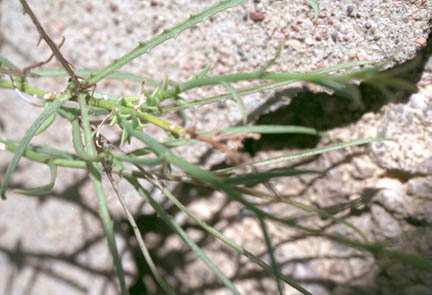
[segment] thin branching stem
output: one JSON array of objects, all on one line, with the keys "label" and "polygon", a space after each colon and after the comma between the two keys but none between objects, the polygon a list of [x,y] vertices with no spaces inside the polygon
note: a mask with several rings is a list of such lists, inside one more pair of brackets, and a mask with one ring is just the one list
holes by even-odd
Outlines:
[{"label": "thin branching stem", "polygon": [[70,64],[64,57],[60,51],[57,46],[48,35],[28,4],[26,0],[20,0],[24,10],[24,12],[28,14],[37,29],[39,33],[41,38],[45,40],[54,55],[58,61],[67,72],[77,88],[79,84],[80,84],[77,77],[70,66]]}]

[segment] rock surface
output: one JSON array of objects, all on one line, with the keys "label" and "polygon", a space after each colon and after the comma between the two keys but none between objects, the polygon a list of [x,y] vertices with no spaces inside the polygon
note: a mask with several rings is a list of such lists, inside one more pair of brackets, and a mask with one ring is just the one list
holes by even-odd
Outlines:
[{"label": "rock surface", "polygon": [[[307,125],[327,132],[334,141],[380,136],[390,138],[395,141],[331,152],[312,160],[298,163],[299,167],[326,171],[326,177],[282,178],[271,185],[283,195],[328,210],[336,210],[347,204],[338,214],[361,229],[369,239],[388,243],[394,249],[432,257],[432,59],[419,69],[424,74],[417,80],[411,79],[418,87],[418,93],[395,93],[395,98],[384,98],[382,94],[363,87],[366,110],[359,111],[326,92],[315,94],[299,89],[282,89],[245,96],[245,102],[252,121]],[[430,57],[430,37],[431,1],[339,1],[321,0],[319,20],[314,24],[312,9],[303,1],[251,1],[222,13],[182,34],[124,68],[161,81],[167,73],[171,79],[183,81],[208,64],[212,65],[211,75],[257,70],[273,57],[279,44],[283,44],[281,56],[269,70],[276,71],[314,70],[352,60],[393,61],[388,65],[401,64],[417,56],[424,62]],[[93,190],[83,173],[61,169],[55,191],[47,197],[35,199],[12,193],[0,207],[0,291],[7,294],[117,294],[118,287],[112,272],[112,265],[98,218]],[[48,32],[57,42],[66,37],[62,52],[78,68],[100,68],[152,36],[218,1],[168,1],[58,1],[30,2]],[[430,275],[387,262],[331,241],[299,235],[296,230],[269,223],[268,227],[281,271],[295,279],[315,294],[423,294],[432,288]],[[146,239],[170,282],[183,294],[227,294],[215,277],[156,217],[131,191],[130,187],[124,186],[123,191],[141,226],[147,230]],[[192,210],[223,233],[255,254],[269,261],[260,225],[256,218],[239,214],[243,208],[219,194],[183,185],[173,189]],[[0,1],[1,25],[0,53],[23,67],[44,59],[50,53],[44,43],[37,47],[38,36],[28,17],[23,15],[18,1]],[[276,284],[257,267],[223,247],[196,229],[179,213],[176,218],[202,246],[206,252],[235,282],[242,294],[271,294],[277,292]],[[109,198],[109,205],[117,222],[116,231],[132,294],[142,287],[142,277],[150,294],[153,287],[119,205],[114,198]],[[1,137],[19,139],[40,111],[18,99],[14,92],[0,90],[0,105],[3,110],[0,120]],[[201,131],[235,125],[242,119],[236,103],[229,101],[185,112],[190,125]],[[290,137],[280,145],[269,137],[253,144],[256,161],[328,143]],[[48,172],[24,160],[13,178],[13,188],[37,186]],[[34,139],[34,143],[50,143],[59,148],[70,150],[70,132],[65,121],[57,120],[54,128]],[[201,159],[208,168],[223,161],[223,154],[209,152],[206,144],[180,151],[189,160]],[[107,81],[98,86],[98,91],[120,95],[137,95],[139,86],[124,82]],[[331,233],[353,237],[353,233],[345,227],[320,218],[304,220],[310,226],[328,226]],[[266,204],[262,208],[280,216],[297,216],[302,212],[284,204]],[[65,84],[64,80],[32,80],[37,87],[61,90]],[[195,99],[214,95],[221,88],[191,92],[185,99]],[[10,155],[2,153],[0,160],[1,171],[5,171]],[[156,130],[148,130],[156,137],[162,134]],[[287,294],[297,294],[287,286]],[[53,61],[47,67],[58,67]]]}]

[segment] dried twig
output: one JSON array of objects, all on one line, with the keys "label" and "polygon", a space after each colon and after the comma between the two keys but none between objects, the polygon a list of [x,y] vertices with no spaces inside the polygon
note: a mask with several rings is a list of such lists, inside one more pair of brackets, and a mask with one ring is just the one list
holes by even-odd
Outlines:
[{"label": "dried twig", "polygon": [[47,43],[51,50],[53,54],[69,75],[75,86],[77,90],[81,90],[87,88],[79,82],[77,75],[73,71],[69,63],[64,57],[58,48],[52,40],[45,31],[36,16],[31,9],[26,0],[20,0],[24,10],[24,13],[27,13],[36,27],[39,33],[41,38]]},{"label": "dried twig", "polygon": [[[23,76],[27,76],[27,75],[30,71],[34,69],[42,66],[46,64],[51,61],[54,56],[54,54],[52,53],[49,58],[44,61],[36,63],[36,64],[31,65],[27,67],[22,70],[22,74]],[[63,36],[62,40],[58,46],[59,50],[61,48],[65,41],[65,39]]]}]

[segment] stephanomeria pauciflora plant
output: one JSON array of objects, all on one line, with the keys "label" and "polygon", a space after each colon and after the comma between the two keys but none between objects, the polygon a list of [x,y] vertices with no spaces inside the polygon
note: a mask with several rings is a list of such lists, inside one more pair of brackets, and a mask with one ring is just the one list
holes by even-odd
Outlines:
[{"label": "stephanomeria pauciflora plant", "polygon": [[[380,138],[360,139],[261,161],[241,161],[241,153],[229,147],[224,141],[232,136],[272,133],[292,133],[322,135],[314,129],[298,126],[266,125],[247,125],[245,108],[241,96],[299,81],[317,84],[361,105],[362,101],[358,89],[352,82],[358,80],[380,87],[412,87],[403,81],[381,74],[378,67],[334,76],[331,72],[369,64],[365,62],[346,63],[308,73],[276,73],[267,71],[273,60],[257,71],[214,76],[209,75],[210,67],[206,67],[187,81],[175,82],[166,79],[161,82],[147,80],[140,97],[114,97],[95,92],[96,84],[105,79],[123,79],[141,83],[144,79],[138,75],[117,71],[123,66],[191,27],[226,9],[239,5],[247,0],[224,0],[165,31],[148,41],[139,43],[137,47],[100,70],[73,69],[60,52],[61,45],[56,45],[48,36],[25,0],[20,0],[26,14],[31,18],[41,37],[51,49],[52,55],[63,66],[60,70],[44,70],[38,69],[44,62],[20,70],[6,57],[0,57],[0,88],[15,89],[19,96],[33,104],[42,105],[44,109],[21,140],[0,138],[0,149],[15,153],[1,181],[1,197],[5,200],[8,184],[12,174],[22,157],[48,166],[52,174],[48,184],[21,192],[30,195],[47,195],[53,187],[57,174],[57,167],[88,170],[98,202],[100,216],[113,259],[122,294],[127,294],[125,276],[114,237],[113,224],[106,202],[106,194],[102,185],[102,176],[106,174],[131,225],[145,260],[161,288],[168,294],[176,294],[159,272],[149,253],[146,243],[113,177],[117,175],[132,186],[138,195],[153,208],[158,215],[206,264],[233,294],[240,294],[235,285],[207,256],[145,188],[142,183],[150,183],[203,230],[236,252],[244,256],[274,277],[282,294],[281,281],[305,294],[311,293],[293,280],[279,272],[265,228],[265,220],[296,228],[307,233],[324,237],[349,246],[415,266],[432,272],[432,265],[419,257],[385,249],[382,245],[370,244],[360,230],[350,223],[334,216],[336,212],[331,213],[291,200],[281,199],[276,195],[266,194],[245,186],[252,183],[267,183],[271,178],[317,172],[287,169],[271,170],[255,173],[256,168],[301,157],[305,157],[343,148],[388,139]],[[209,187],[222,192],[255,214],[262,226],[271,263],[267,263],[205,223],[178,200],[166,186],[165,180],[190,183]],[[208,104],[227,99],[235,99],[242,112],[244,125],[202,133],[173,124],[162,118],[163,114]],[[266,212],[246,199],[246,195],[269,200],[284,202],[308,212],[332,219],[347,226],[358,235],[358,239],[350,239],[305,227],[290,220],[278,217]],[[197,142],[205,142],[226,154],[227,162],[234,163],[231,167],[211,172],[187,161],[173,151],[172,146],[191,145]],[[45,131],[58,115],[68,120],[71,125],[75,153],[70,153],[47,146],[34,146],[30,144],[33,137]],[[56,94],[31,87],[27,82],[27,77],[49,77],[64,76],[70,78],[67,87],[60,93]],[[214,97],[185,102],[180,95],[192,89],[221,84],[228,92]],[[175,139],[162,143],[143,131],[144,124],[151,124],[160,128]],[[116,126],[122,130],[120,144],[116,145],[104,136],[100,126]],[[122,148],[133,136],[147,147],[126,152]],[[240,81],[260,81],[261,85],[245,89],[237,89],[232,85]],[[312,0],[306,0],[311,6],[317,18],[318,5]],[[173,102],[168,106],[160,104],[168,99]],[[102,120],[95,121],[90,118],[102,116]]]}]

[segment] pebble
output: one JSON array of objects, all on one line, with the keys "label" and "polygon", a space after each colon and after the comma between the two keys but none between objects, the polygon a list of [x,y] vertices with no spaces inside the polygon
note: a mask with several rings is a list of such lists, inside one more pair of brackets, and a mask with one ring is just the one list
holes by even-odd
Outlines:
[{"label": "pebble", "polygon": [[313,39],[311,38],[306,38],[305,40],[305,44],[309,46],[313,45],[314,43]]},{"label": "pebble", "polygon": [[344,33],[343,38],[344,41],[350,41],[351,39],[350,35],[348,34],[350,33]]},{"label": "pebble", "polygon": [[325,10],[321,10],[323,11],[320,11],[319,16],[319,18],[326,18],[327,16],[327,12]]},{"label": "pebble", "polygon": [[252,20],[256,22],[263,21],[265,17],[265,14],[261,12],[257,11],[253,11],[255,12],[251,12],[250,11],[249,16]]},{"label": "pebble", "polygon": [[415,43],[416,47],[422,47],[422,48],[426,46],[427,42],[427,40],[425,38],[421,37],[417,39],[416,39],[414,43]]},{"label": "pebble", "polygon": [[243,47],[244,51],[246,51],[246,52],[250,50],[252,47],[250,44],[245,44]]}]

